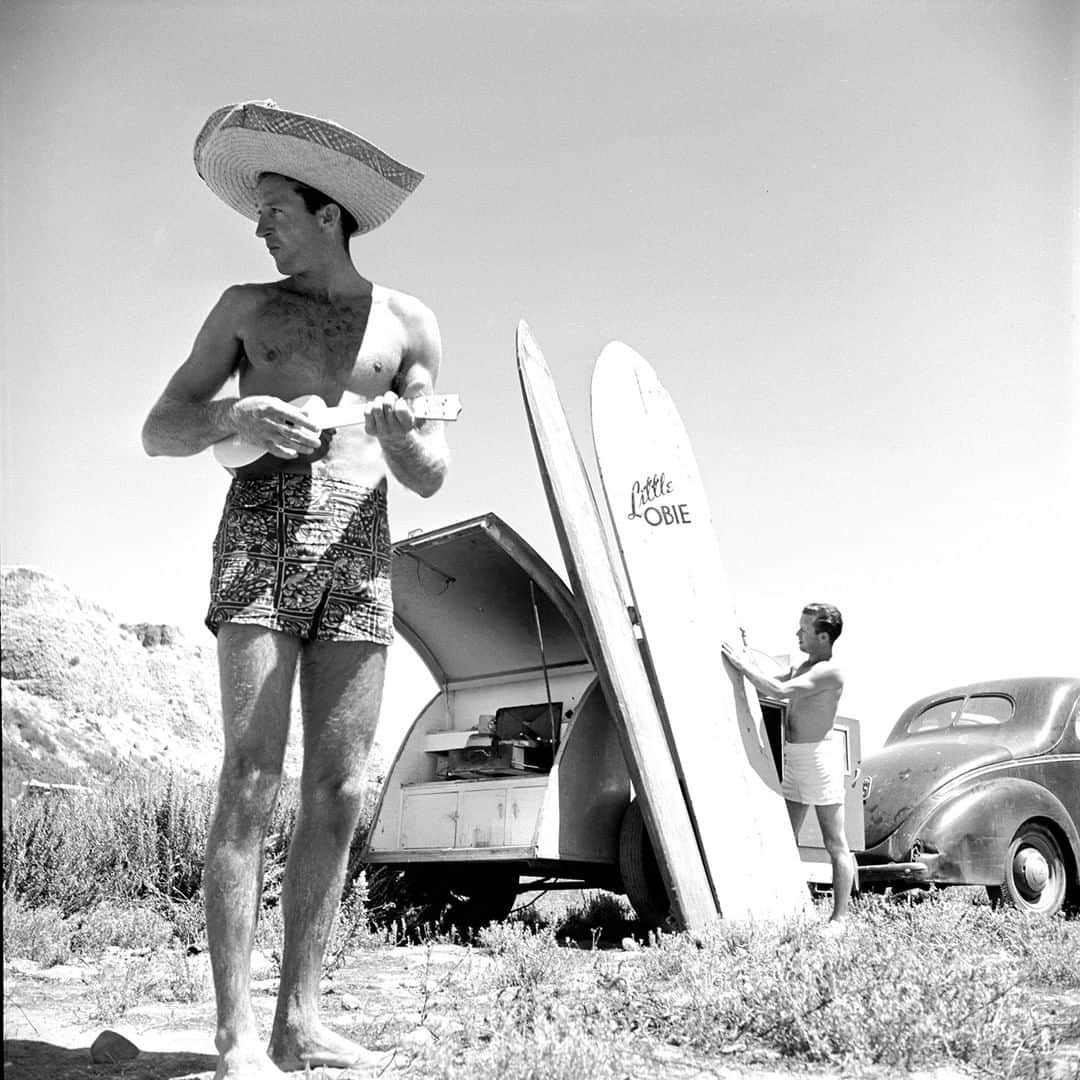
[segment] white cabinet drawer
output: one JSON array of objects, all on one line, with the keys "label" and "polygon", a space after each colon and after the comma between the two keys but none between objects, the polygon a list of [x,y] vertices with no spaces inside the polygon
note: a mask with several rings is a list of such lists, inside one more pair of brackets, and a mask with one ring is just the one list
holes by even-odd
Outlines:
[{"label": "white cabinet drawer", "polygon": [[454,791],[440,792],[414,792],[403,795],[401,830],[401,847],[405,849],[430,848],[452,848],[455,844],[458,814],[458,793]]},{"label": "white cabinet drawer", "polygon": [[460,810],[458,818],[457,847],[472,848],[499,846],[505,845],[507,788],[466,790],[460,792]]},{"label": "white cabinet drawer", "polygon": [[508,798],[509,808],[507,818],[507,844],[514,846],[531,845],[534,841],[539,818],[546,792],[544,787],[517,787],[510,789]]},{"label": "white cabinet drawer", "polygon": [[400,849],[467,849],[533,846],[547,788],[546,780],[525,783],[471,782],[426,784],[403,790],[401,800]]}]

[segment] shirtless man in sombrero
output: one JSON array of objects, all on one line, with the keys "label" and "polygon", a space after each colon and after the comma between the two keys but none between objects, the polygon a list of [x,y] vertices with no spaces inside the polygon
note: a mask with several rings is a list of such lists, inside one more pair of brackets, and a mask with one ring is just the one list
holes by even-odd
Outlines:
[{"label": "shirtless man in sombrero", "polygon": [[[198,333],[191,354],[171,378],[144,425],[143,440],[148,454],[185,456],[238,433],[267,454],[234,474],[215,541],[208,625],[217,637],[226,748],[204,870],[207,928],[217,1004],[218,1080],[255,1080],[293,1069],[374,1065],[380,1057],[327,1028],[317,1016],[321,962],[344,883],[348,851],[361,809],[364,768],[379,712],[392,619],[385,470],[425,498],[441,487],[449,460],[441,422],[419,420],[410,401],[433,392],[442,353],[436,318],[419,300],[363,279],[351,261],[348,236],[386,221],[421,177],[343,128],[261,103],[222,108],[209,119],[195,145],[196,168],[213,191],[252,220],[283,279],[227,288]],[[268,1050],[258,1033],[250,998],[250,953],[261,896],[263,839],[279,789],[296,671],[301,691],[304,757],[300,807],[281,892],[285,932],[278,1003]],[[322,432],[289,400],[316,393],[331,405],[370,402],[367,425]],[[238,377],[239,397],[218,397],[232,376]]]},{"label": "shirtless man in sombrero", "polygon": [[727,660],[766,695],[788,701],[782,787],[793,829],[797,837],[810,806],[814,807],[833,871],[833,910],[827,930],[831,934],[841,933],[855,877],[853,858],[846,839],[844,819],[844,766],[841,746],[833,735],[839,700],[844,686],[843,674],[833,658],[833,647],[843,628],[841,612],[831,604],[808,604],[802,611],[796,637],[801,650],[807,654],[807,661],[775,678],[763,672],[745,650],[732,643],[722,642],[722,651]]}]

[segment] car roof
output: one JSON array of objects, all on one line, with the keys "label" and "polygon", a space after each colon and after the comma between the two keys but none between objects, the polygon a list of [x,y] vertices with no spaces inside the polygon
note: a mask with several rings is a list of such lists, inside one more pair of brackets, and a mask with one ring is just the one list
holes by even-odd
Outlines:
[{"label": "car roof", "polygon": [[969,683],[942,690],[918,699],[903,710],[891,731],[887,742],[909,736],[905,730],[912,719],[937,702],[979,694],[1006,696],[1015,702],[1017,718],[1027,722],[1012,722],[996,736],[1013,745],[1014,751],[1034,750],[1056,731],[1058,735],[1080,699],[1080,677],[1060,676],[1026,676]]},{"label": "car roof", "polygon": [[1060,676],[1023,676],[980,681],[956,686],[929,694],[912,703],[911,708],[953,697],[964,697],[974,694],[1004,694],[1008,696],[1052,696],[1062,691],[1080,696],[1080,677]]}]

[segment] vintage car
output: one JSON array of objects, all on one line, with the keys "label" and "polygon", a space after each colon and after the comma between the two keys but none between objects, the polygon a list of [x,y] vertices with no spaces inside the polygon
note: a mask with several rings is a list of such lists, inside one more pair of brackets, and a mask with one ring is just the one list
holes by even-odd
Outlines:
[{"label": "vintage car", "polygon": [[860,885],[864,890],[910,886],[985,885],[992,900],[1046,916],[1080,905],[1080,678],[1030,677],[979,683],[943,691],[915,702],[902,713],[881,750],[862,760],[865,850],[858,854]]}]

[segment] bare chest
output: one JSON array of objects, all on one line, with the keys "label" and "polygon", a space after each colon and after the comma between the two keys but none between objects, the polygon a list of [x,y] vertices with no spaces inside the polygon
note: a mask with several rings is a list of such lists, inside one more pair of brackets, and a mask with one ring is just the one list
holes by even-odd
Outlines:
[{"label": "bare chest", "polygon": [[385,306],[363,299],[344,304],[330,303],[320,299],[275,291],[255,310],[241,334],[244,353],[240,368],[240,390],[242,394],[268,393],[287,400],[305,394],[317,394],[332,403],[349,393],[369,398],[390,389],[400,366],[402,345],[395,323]]}]

